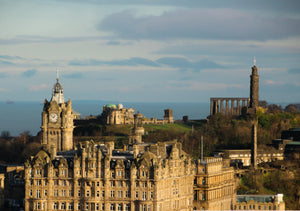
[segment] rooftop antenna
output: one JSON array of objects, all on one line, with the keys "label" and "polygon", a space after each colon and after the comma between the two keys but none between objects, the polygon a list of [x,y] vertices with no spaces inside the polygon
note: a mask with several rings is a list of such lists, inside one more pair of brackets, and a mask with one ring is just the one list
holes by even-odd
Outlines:
[{"label": "rooftop antenna", "polygon": [[256,64],[256,59],[254,55],[254,60],[253,61],[255,67]]}]

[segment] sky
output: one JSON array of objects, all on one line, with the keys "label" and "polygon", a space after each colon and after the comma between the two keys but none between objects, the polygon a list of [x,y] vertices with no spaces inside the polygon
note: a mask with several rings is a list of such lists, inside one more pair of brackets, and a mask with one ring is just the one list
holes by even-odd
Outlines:
[{"label": "sky", "polygon": [[209,97],[249,97],[249,86],[251,70],[255,56],[260,78],[260,100],[277,103],[300,102],[300,1],[256,0],[249,1],[237,0],[212,0],[208,1],[192,0],[45,0],[0,0],[0,101],[41,101],[51,98],[52,88],[59,70],[59,81],[63,85],[65,98],[73,100],[99,100],[125,102],[209,102]]}]

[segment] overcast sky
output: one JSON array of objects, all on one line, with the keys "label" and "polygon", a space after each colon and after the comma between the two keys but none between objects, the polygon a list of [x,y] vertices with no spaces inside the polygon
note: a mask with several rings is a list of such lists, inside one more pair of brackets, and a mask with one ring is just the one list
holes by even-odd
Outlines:
[{"label": "overcast sky", "polygon": [[40,101],[51,98],[52,87],[56,80],[56,70],[59,69],[59,77],[64,89],[65,98],[75,100],[99,100],[125,102],[209,102],[209,97],[249,97],[249,84],[254,55],[260,76],[260,99],[270,102],[300,102],[300,1],[254,0],[250,1],[232,0],[206,1],[192,0],[158,0],[125,0],[102,0],[0,0],[0,101]]}]

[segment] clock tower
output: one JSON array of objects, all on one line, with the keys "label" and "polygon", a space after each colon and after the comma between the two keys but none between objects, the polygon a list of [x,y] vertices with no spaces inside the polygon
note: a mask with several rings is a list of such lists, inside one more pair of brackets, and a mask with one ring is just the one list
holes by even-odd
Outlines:
[{"label": "clock tower", "polygon": [[52,97],[50,102],[46,100],[44,102],[44,106],[42,114],[42,127],[41,125],[42,133],[42,144],[43,148],[55,156],[56,152],[72,150],[73,148],[73,114],[71,103],[71,100],[65,103],[63,94],[63,90],[62,86],[59,82],[59,80],[57,77],[57,82],[54,84],[52,92]]}]

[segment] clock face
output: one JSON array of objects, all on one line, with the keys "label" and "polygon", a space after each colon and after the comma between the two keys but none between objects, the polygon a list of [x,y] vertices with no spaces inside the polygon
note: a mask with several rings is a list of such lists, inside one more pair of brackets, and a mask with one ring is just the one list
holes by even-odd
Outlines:
[{"label": "clock face", "polygon": [[55,113],[51,113],[50,116],[50,118],[49,118],[51,122],[57,122],[58,118],[58,115]]}]

